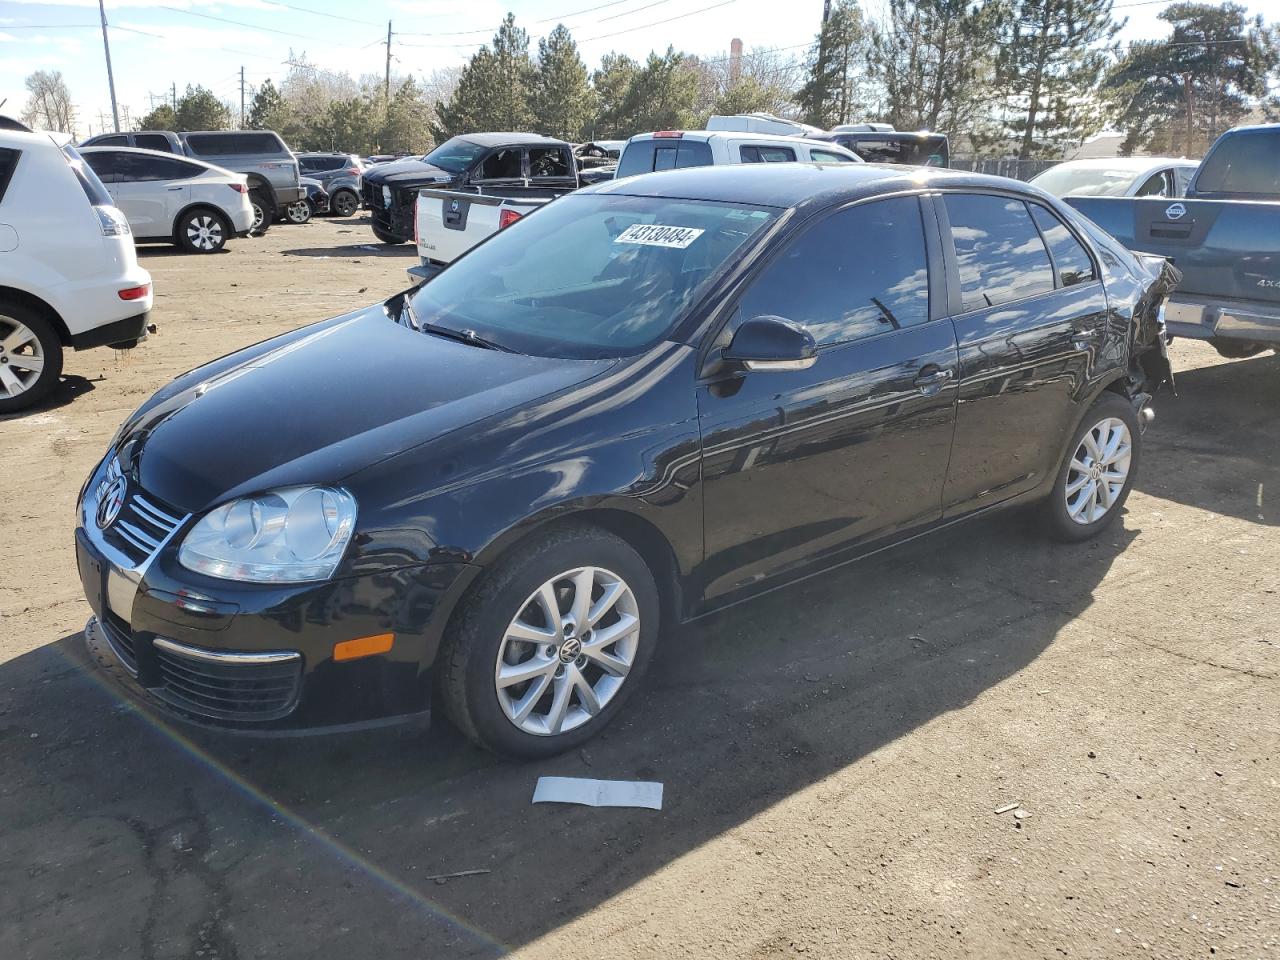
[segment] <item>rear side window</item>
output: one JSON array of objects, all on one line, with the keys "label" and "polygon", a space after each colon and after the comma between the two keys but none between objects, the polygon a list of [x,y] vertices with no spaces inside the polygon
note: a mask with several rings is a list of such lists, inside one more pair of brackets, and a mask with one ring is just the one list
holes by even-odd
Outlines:
[{"label": "rear side window", "polygon": [[1143,197],[1147,196],[1160,197],[1165,197],[1173,195],[1168,180],[1168,175],[1164,170],[1150,176],[1137,190],[1136,196]]},{"label": "rear side window", "polygon": [[1096,276],[1092,260],[1085,249],[1068,228],[1057,216],[1038,204],[1027,204],[1033,218],[1051,254],[1059,285],[1064,287],[1095,280]]},{"label": "rear side window", "polygon": [[739,320],[762,315],[780,316],[806,326],[819,345],[841,343],[926,322],[929,317],[928,271],[922,218],[918,199],[911,196],[865,203],[829,216],[810,228],[757,278],[740,303]]},{"label": "rear side window", "polygon": [[504,148],[494,152],[484,159],[477,174],[478,179],[518,179],[522,176],[521,167],[521,156],[519,148]]},{"label": "rear side window", "polygon": [[0,148],[0,203],[2,203],[10,181],[15,171],[20,154],[18,150],[6,148]]},{"label": "rear side window", "polygon": [[944,199],[959,270],[964,309],[968,311],[1014,301],[1051,291],[1055,287],[1052,269],[1045,245],[1023,202],[1013,198],[973,194],[947,194]]},{"label": "rear side window", "polygon": [[811,149],[810,153],[811,161],[821,163],[844,163],[855,162],[848,156],[817,149]]},{"label": "rear side window", "polygon": [[567,151],[558,147],[536,148],[528,150],[530,170],[530,176],[534,178],[561,178],[571,176]]},{"label": "rear side window", "polygon": [[169,153],[175,152],[172,144],[168,138],[162,135],[154,134],[137,134],[134,138],[136,147],[145,149],[149,149]]},{"label": "rear side window", "polygon": [[1195,184],[1195,192],[1280,196],[1280,129],[1227,135],[1219,141],[1202,163]]},{"label": "rear side window", "polygon": [[794,162],[796,158],[795,151],[791,148],[766,145],[741,145],[740,150],[740,162],[745,163],[774,162]]},{"label": "rear side window", "polygon": [[281,154],[285,152],[283,144],[274,133],[264,132],[241,131],[226,133],[192,134],[187,136],[186,142],[192,153],[199,156],[229,156],[247,154]]},{"label": "rear side window", "polygon": [[128,146],[128,137],[124,135],[111,135],[113,136],[100,137],[93,140],[90,145],[95,146]]}]

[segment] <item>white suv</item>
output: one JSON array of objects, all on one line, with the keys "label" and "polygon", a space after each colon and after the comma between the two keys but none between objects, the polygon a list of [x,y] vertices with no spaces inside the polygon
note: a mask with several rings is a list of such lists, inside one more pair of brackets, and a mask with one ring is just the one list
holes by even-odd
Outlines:
[{"label": "white suv", "polygon": [[16,411],[39,401],[59,380],[65,347],[79,350],[101,346],[128,347],[145,338],[153,297],[150,274],[138,265],[128,221],[114,205],[105,187],[63,134],[35,133],[16,121],[0,116],[0,415]]},{"label": "white suv", "polygon": [[729,131],[679,131],[673,130],[639,134],[628,140],[621,154],[615,179],[656,171],[694,166],[768,162],[856,163],[862,160],[850,150],[833,143],[791,136]]}]

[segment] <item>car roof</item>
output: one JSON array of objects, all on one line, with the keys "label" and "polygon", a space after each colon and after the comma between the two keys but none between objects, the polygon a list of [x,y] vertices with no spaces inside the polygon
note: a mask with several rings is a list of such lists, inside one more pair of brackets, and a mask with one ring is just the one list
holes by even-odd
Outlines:
[{"label": "car roof", "polygon": [[632,137],[631,141],[638,141],[656,139],[667,139],[678,140],[686,137],[704,141],[730,139],[737,140],[741,139],[765,143],[792,144],[798,142],[825,148],[840,145],[827,141],[814,138],[780,134],[758,133],[746,131],[734,131],[684,130],[679,132],[681,137],[660,138],[655,132],[640,133]]},{"label": "car roof", "polygon": [[1114,157],[1112,158],[1094,158],[1065,161],[1048,168],[1044,172],[1062,167],[1069,167],[1083,169],[1103,169],[1139,171],[1169,166],[1197,166],[1197,161],[1184,158],[1152,157]]},{"label": "car roof", "polygon": [[544,144],[549,145],[569,146],[569,142],[541,135],[517,132],[480,132],[461,135],[457,138],[479,145],[487,147],[509,145]]},{"label": "car roof", "polygon": [[866,163],[860,164],[768,163],[697,166],[629,177],[584,188],[581,192],[704,200],[778,207],[823,206],[827,204],[903,191],[936,188],[998,189],[1038,197],[1048,196],[1037,188],[1006,178],[933,167]]},{"label": "car roof", "polygon": [[95,145],[77,148],[82,155],[111,152],[120,152],[158,158],[177,160],[200,167],[220,174],[243,179],[244,175],[226,169],[204,160],[170,152],[116,145]]}]

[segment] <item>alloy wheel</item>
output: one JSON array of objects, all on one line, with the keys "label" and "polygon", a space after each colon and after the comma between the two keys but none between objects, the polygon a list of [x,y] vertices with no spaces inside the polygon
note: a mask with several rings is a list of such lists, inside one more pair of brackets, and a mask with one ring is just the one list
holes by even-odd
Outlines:
[{"label": "alloy wheel", "polygon": [[520,731],[539,736],[553,736],[582,726],[599,714],[620,691],[635,661],[640,635],[639,608],[633,591],[621,577],[601,567],[581,567],[554,576],[531,594],[508,625],[500,645],[495,670],[495,690],[504,714]]},{"label": "alloy wheel", "polygon": [[344,190],[345,191],[339,191],[333,201],[333,205],[335,212],[339,215],[344,217],[352,215],[357,211],[359,204],[358,198],[354,194]]},{"label": "alloy wheel", "polygon": [[198,214],[188,219],[186,226],[186,235],[191,245],[197,249],[208,252],[214,251],[222,247],[225,240],[221,223],[217,218],[207,214]]},{"label": "alloy wheel", "polygon": [[44,350],[34,331],[16,319],[0,314],[0,399],[13,399],[31,389],[39,379],[45,364]]},{"label": "alloy wheel", "polygon": [[294,202],[285,208],[285,213],[288,220],[292,223],[300,225],[306,223],[311,217],[311,210],[307,201],[303,200]]},{"label": "alloy wheel", "polygon": [[1085,433],[1069,464],[1065,493],[1067,514],[1075,523],[1086,525],[1098,521],[1108,513],[1123,491],[1129,475],[1132,453],[1132,438],[1128,426],[1119,418],[1105,418]]}]

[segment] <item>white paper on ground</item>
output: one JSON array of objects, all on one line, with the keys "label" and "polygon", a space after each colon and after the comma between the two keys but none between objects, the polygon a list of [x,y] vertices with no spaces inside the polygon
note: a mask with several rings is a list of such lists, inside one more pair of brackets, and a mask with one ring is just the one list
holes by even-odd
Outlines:
[{"label": "white paper on ground", "polygon": [[659,782],[618,781],[563,777],[539,777],[532,800],[533,803],[548,802],[571,803],[600,807],[634,807],[658,810],[662,808],[663,784]]}]

